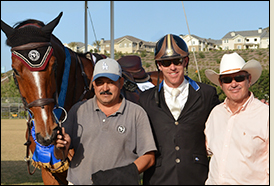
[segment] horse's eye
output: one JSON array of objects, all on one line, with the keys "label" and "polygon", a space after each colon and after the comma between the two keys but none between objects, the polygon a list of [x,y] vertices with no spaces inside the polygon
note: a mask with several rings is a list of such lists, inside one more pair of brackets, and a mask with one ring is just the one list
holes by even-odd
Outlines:
[{"label": "horse's eye", "polygon": [[19,74],[17,70],[13,68],[13,70],[15,74],[15,75],[19,76]]}]

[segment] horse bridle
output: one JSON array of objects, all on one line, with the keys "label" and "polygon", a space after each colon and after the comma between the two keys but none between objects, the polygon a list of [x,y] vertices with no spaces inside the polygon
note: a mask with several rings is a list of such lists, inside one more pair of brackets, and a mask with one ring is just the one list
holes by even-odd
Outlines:
[{"label": "horse bridle", "polygon": [[[32,171],[34,172],[30,172],[30,162],[29,151],[29,147],[31,143],[30,139],[31,133],[31,129],[33,126],[32,122],[33,120],[33,113],[31,116],[30,112],[32,113],[30,109],[30,108],[35,107],[39,107],[44,108],[44,106],[55,102],[56,104],[56,109],[60,108],[64,110],[65,114],[65,118],[67,113],[65,109],[58,104],[58,94],[57,83],[56,81],[56,86],[55,99],[53,98],[40,98],[31,102],[32,103],[27,103],[26,99],[20,94],[21,97],[26,111],[28,111],[28,118],[27,122],[28,130],[28,136],[27,141],[24,145],[28,146],[27,147],[26,152],[26,156],[24,159],[27,163],[29,175],[33,175],[37,167]],[[49,42],[38,42],[36,43],[29,43],[11,48],[11,51],[18,50],[27,50],[51,45],[51,43]],[[62,121],[59,121],[54,112],[53,113],[56,123],[58,124],[57,129],[58,131],[59,129],[59,134],[62,135],[62,132],[61,127],[62,123],[65,119]],[[53,171],[57,170],[64,165],[65,158],[65,154],[63,150],[63,158],[60,166],[54,169],[48,168],[52,171]],[[20,91],[19,86],[16,78],[14,73],[13,72],[13,76],[16,86],[18,87],[19,93]],[[56,76],[56,69],[55,71],[55,78]]]}]

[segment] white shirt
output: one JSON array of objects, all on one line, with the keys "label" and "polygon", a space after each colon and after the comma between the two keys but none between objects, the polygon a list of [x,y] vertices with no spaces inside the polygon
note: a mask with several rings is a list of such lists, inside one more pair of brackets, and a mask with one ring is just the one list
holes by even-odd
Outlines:
[{"label": "white shirt", "polygon": [[147,81],[146,82],[138,83],[136,83],[138,87],[141,91],[144,91],[149,89],[155,86],[153,85],[155,84],[150,83],[152,82]]},{"label": "white shirt", "polygon": [[254,98],[253,92],[250,97],[243,106],[234,113],[233,114],[226,104],[227,97],[224,102],[216,106],[211,112],[206,123],[205,133],[206,137],[206,146],[210,156],[212,155],[209,165],[209,172],[207,181],[204,183],[207,185],[231,185],[262,185],[260,184],[269,185],[269,106]]},{"label": "white shirt", "polygon": [[[179,89],[180,93],[178,97],[177,96],[177,100],[181,110],[182,111],[187,100],[188,96],[189,84],[188,79],[187,81],[185,77],[184,80],[179,86],[179,87],[176,88]],[[163,82],[164,92],[165,100],[167,104],[167,105],[170,109],[170,105],[169,104],[172,98],[171,92],[173,88],[169,87],[165,82],[165,81]]]}]

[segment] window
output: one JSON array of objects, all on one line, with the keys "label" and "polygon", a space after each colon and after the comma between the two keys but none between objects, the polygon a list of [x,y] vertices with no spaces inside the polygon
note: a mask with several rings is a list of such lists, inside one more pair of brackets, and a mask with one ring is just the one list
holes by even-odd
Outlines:
[{"label": "window", "polygon": [[249,42],[249,39],[246,39],[247,42]]},{"label": "window", "polygon": [[192,44],[195,45],[195,41],[192,41]]},{"label": "window", "polygon": [[127,43],[124,43],[124,47],[127,47]]},{"label": "window", "polygon": [[133,44],[129,43],[129,47],[133,46],[131,45]]},{"label": "window", "polygon": [[239,44],[241,41],[241,39],[238,39]]},{"label": "window", "polygon": [[109,44],[107,44],[106,47],[109,47]]},{"label": "window", "polygon": [[254,38],[254,41],[257,41],[257,38]]},{"label": "window", "polygon": [[237,48],[240,49],[241,49],[241,45],[238,45]]},{"label": "window", "polygon": [[192,51],[195,51],[195,47],[192,47]]}]

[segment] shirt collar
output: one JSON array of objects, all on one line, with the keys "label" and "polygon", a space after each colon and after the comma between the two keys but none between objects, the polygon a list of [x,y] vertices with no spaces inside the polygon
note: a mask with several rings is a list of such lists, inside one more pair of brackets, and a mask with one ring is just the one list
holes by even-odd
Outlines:
[{"label": "shirt collar", "polygon": [[[185,77],[184,80],[179,86],[179,87],[176,88],[179,89],[180,93],[183,92],[183,91],[186,87],[187,89],[188,81]],[[163,83],[164,91],[168,93],[170,96],[171,94],[171,92],[173,88],[169,87],[165,82],[164,80]]]},{"label": "shirt collar", "polygon": [[[122,99],[122,103],[120,107],[116,113],[112,114],[113,115],[120,113],[123,114],[125,109],[126,103],[126,101],[123,95],[121,93],[120,95]],[[94,97],[92,99],[94,111],[101,111],[97,103],[97,99],[95,94]]]},{"label": "shirt collar", "polygon": [[[247,107],[254,99],[254,95],[251,91],[250,94],[250,95],[247,101],[240,107],[239,108],[235,113],[242,111],[244,111]],[[224,102],[224,106],[230,113],[231,111],[230,109],[227,105],[227,98],[225,98]]]}]

